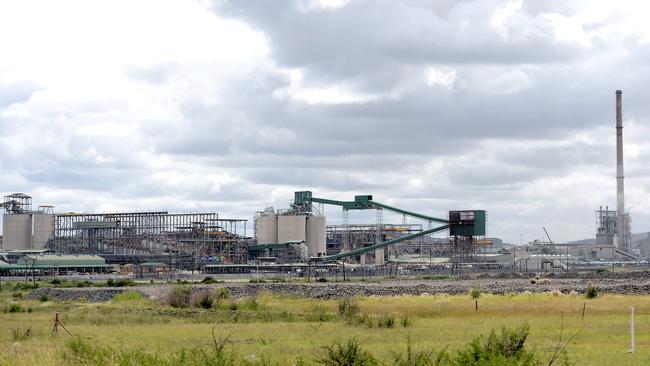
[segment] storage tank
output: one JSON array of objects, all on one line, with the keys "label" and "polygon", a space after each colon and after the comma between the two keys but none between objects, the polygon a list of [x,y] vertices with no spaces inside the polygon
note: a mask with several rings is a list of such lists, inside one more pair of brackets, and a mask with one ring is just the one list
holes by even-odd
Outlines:
[{"label": "storage tank", "polygon": [[307,219],[307,241],[309,256],[318,257],[326,255],[326,216],[309,216]]},{"label": "storage tank", "polygon": [[43,249],[46,245],[48,240],[54,236],[54,215],[52,214],[35,213],[33,216],[33,249]]},{"label": "storage tank", "polygon": [[306,241],[306,216],[302,215],[278,215],[278,226],[277,230],[278,234],[278,243],[283,243],[289,241]]},{"label": "storage tank", "polygon": [[261,215],[257,217],[256,222],[257,244],[278,243],[278,217],[273,214],[271,215]]},{"label": "storage tank", "polygon": [[16,249],[32,249],[32,214],[3,214],[3,250],[8,251]]}]

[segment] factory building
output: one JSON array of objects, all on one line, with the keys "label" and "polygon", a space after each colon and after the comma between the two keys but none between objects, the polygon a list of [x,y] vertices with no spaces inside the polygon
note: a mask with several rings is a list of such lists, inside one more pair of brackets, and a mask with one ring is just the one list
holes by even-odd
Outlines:
[{"label": "factory building", "polygon": [[258,245],[269,244],[300,243],[305,243],[308,257],[320,257],[326,255],[326,219],[323,215],[299,212],[292,210],[278,210],[277,212],[272,208],[268,208],[257,213],[255,219],[255,232]]},{"label": "factory building", "polygon": [[42,249],[54,235],[54,216],[52,206],[39,206],[37,211],[32,210],[32,197],[22,193],[15,193],[4,197],[4,202],[0,205],[4,208],[3,223],[3,230],[2,251],[8,251],[18,249]]}]

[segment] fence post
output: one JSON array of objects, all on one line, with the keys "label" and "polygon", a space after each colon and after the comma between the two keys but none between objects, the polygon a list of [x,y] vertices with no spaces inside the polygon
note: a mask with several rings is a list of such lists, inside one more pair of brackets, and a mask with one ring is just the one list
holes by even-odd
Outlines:
[{"label": "fence post", "polygon": [[634,353],[635,351],[635,338],[634,319],[634,307],[632,304],[631,309],[631,325],[630,323],[631,329],[631,353]]}]

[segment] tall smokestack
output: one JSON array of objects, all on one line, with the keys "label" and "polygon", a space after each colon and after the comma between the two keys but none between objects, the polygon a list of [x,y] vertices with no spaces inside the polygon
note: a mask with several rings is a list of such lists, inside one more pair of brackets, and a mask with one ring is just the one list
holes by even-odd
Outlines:
[{"label": "tall smokestack", "polygon": [[616,94],[616,146],[617,152],[616,156],[617,162],[617,232],[617,246],[619,250],[627,250],[626,245],[626,234],[624,226],[625,205],[624,200],[624,173],[623,150],[623,136],[622,113],[622,91],[617,89]]}]

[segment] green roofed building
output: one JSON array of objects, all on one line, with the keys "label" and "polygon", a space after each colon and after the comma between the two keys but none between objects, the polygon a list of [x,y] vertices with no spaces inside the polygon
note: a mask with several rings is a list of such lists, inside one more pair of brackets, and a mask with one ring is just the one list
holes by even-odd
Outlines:
[{"label": "green roofed building", "polygon": [[106,260],[100,256],[90,255],[62,255],[47,254],[43,255],[30,255],[24,256],[18,259],[16,264],[8,264],[4,262],[0,262],[0,272],[7,274],[19,274],[33,271],[45,274],[85,273],[105,273],[110,271],[114,267],[106,264]]}]

